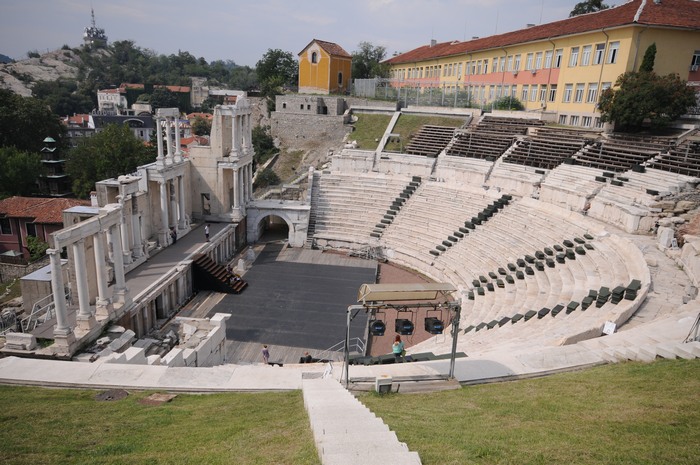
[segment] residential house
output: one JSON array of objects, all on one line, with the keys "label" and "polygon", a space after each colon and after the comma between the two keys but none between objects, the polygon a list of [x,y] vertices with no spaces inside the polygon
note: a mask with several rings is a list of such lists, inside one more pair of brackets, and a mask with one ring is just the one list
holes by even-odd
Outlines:
[{"label": "residential house", "polygon": [[330,42],[313,39],[299,54],[299,69],[298,92],[309,94],[345,94],[349,89],[351,78],[352,56],[337,44]]}]

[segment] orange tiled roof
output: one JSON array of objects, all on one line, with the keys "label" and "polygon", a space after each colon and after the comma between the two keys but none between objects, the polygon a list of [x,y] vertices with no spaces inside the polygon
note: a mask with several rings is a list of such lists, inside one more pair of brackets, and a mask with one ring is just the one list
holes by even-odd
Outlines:
[{"label": "orange tiled roof", "polygon": [[77,206],[91,206],[90,201],[77,199],[63,198],[35,198],[16,196],[0,200],[0,214],[6,217],[23,218],[33,219],[33,223],[52,224],[63,224],[62,212],[66,209]]},{"label": "orange tiled roof", "polygon": [[165,88],[172,92],[181,93],[189,93],[190,91],[190,87],[188,86],[180,86],[160,85],[154,85],[154,88]]},{"label": "orange tiled roof", "polygon": [[393,64],[410,63],[485,50],[557,37],[634,24],[656,26],[684,28],[696,30],[700,29],[700,2],[693,0],[661,0],[658,4],[651,0],[633,0],[619,6],[597,12],[577,16],[554,22],[502,34],[461,42],[457,41],[440,43],[433,46],[426,45],[389,59],[384,63]]},{"label": "orange tiled roof", "polygon": [[324,50],[331,55],[334,56],[346,57],[351,58],[351,55],[346,51],[339,45],[335,43],[314,39],[297,55],[301,55],[312,43],[316,43]]},{"label": "orange tiled roof", "polygon": [[214,116],[210,113],[196,112],[192,112],[194,113],[187,114],[186,117],[189,120],[195,119],[196,117],[200,117],[206,120],[212,120]]}]

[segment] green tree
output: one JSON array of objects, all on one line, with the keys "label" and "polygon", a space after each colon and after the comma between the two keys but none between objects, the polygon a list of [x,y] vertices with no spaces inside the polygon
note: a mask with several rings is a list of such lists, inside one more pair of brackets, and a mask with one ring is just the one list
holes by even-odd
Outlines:
[{"label": "green tree", "polygon": [[595,12],[607,9],[611,6],[603,3],[602,0],[585,0],[581,2],[576,4],[574,8],[570,13],[570,17],[572,17],[583,14]]},{"label": "green tree", "polygon": [[200,116],[196,116],[193,122],[191,127],[192,131],[195,135],[200,136],[209,135],[211,131],[212,122],[211,121]]},{"label": "green tree", "polygon": [[600,95],[599,106],[602,122],[615,122],[616,130],[634,132],[641,130],[643,126],[648,124],[652,129],[662,128],[686,112],[691,107],[696,105],[696,96],[694,90],[676,74],[670,74],[666,76],[659,76],[652,72],[627,72],[618,77],[614,88],[607,89]]},{"label": "green tree", "polygon": [[71,80],[59,80],[55,81],[39,81],[34,84],[32,88],[32,93],[34,97],[44,100],[57,115],[72,115],[76,113],[89,113],[94,107],[93,102],[91,98],[78,92],[78,86],[76,82]]},{"label": "green tree", "polygon": [[153,153],[140,139],[136,137],[127,125],[115,125],[109,125],[102,131],[84,140],[77,146],[68,152],[66,166],[66,171],[73,181],[73,193],[85,199],[94,188],[96,182],[102,180],[133,172],[138,166],[155,161]]},{"label": "green tree", "polygon": [[258,174],[254,183],[254,189],[269,187],[267,186],[277,185],[281,183],[279,176],[269,167],[268,167]]},{"label": "green tree", "polygon": [[359,43],[358,49],[352,53],[352,75],[353,79],[359,79],[381,77],[389,77],[389,66],[382,63],[386,56],[386,49],[382,46],[376,46],[368,42],[364,41]]},{"label": "green tree", "polygon": [[43,145],[43,141],[48,135],[56,140],[59,147],[65,147],[66,142],[65,136],[65,128],[57,115],[53,113],[45,102],[32,97],[23,97],[5,89],[0,89],[0,139],[0,147],[16,147],[19,151],[39,152]]},{"label": "green tree", "polygon": [[654,68],[655,58],[657,50],[655,43],[652,43],[646,50],[641,64],[639,70],[641,72],[652,72]]},{"label": "green tree", "polygon": [[275,146],[273,138],[269,133],[270,127],[268,126],[255,126],[252,130],[251,137],[253,146],[255,153],[255,159],[256,163],[261,164],[268,160],[272,155],[278,151]]},{"label": "green tree", "polygon": [[37,193],[37,179],[44,171],[43,165],[39,154],[23,151],[11,146],[11,147],[0,147],[0,196],[7,197],[15,195],[22,196],[28,196]]},{"label": "green tree", "polygon": [[150,96],[150,103],[154,111],[159,108],[179,108],[179,99],[177,95],[166,88],[162,87],[158,87],[153,89],[153,91]]},{"label": "green tree", "polygon": [[525,109],[523,104],[515,97],[508,96],[504,96],[494,101],[493,108],[498,110],[502,110],[521,111]]},{"label": "green tree", "polygon": [[283,51],[280,49],[269,49],[256,64],[256,74],[260,83],[274,80],[280,83],[280,85],[296,85],[298,78],[298,65],[297,61],[291,53]]},{"label": "green tree", "polygon": [[30,261],[35,261],[42,258],[46,255],[46,251],[49,247],[48,243],[42,241],[34,236],[27,236],[27,248],[30,253]]}]

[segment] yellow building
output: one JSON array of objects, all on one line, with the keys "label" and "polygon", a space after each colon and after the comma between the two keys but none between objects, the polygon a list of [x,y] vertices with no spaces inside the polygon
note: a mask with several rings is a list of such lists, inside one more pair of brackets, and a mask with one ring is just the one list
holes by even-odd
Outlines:
[{"label": "yellow building", "polygon": [[574,126],[597,127],[601,126],[597,104],[600,92],[614,84],[618,76],[627,71],[638,70],[647,47],[655,42],[657,49],[654,71],[661,75],[676,73],[700,90],[700,2],[692,0],[634,0],[613,8],[507,33],[463,42],[431,43],[387,60],[396,86],[423,87],[438,87],[447,92],[466,92],[473,105],[486,105],[503,96],[515,96],[531,111],[546,111],[560,123]]},{"label": "yellow building", "polygon": [[299,54],[299,73],[298,92],[310,94],[343,94],[348,91],[351,81],[351,68],[352,56],[340,46],[334,43],[313,39]]}]

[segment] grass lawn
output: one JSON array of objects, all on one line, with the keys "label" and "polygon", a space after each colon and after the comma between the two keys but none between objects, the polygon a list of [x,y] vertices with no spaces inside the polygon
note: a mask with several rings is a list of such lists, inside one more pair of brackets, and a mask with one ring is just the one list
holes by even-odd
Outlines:
[{"label": "grass lawn", "polygon": [[391,115],[377,114],[370,114],[356,113],[358,120],[354,125],[354,131],[348,137],[349,140],[356,140],[360,149],[367,150],[376,150],[378,144],[377,140],[381,140],[388,124],[391,119]]},{"label": "grass lawn", "polygon": [[[15,279],[4,283],[0,283],[0,303],[6,302],[20,296],[21,292],[20,279]],[[8,290],[9,288],[9,293],[5,294]]]},{"label": "grass lawn", "polygon": [[280,153],[279,157],[274,166],[274,170],[278,175],[282,181],[282,183],[287,183],[293,181],[298,175],[296,171],[301,165],[302,160],[304,156],[304,151],[301,150],[291,151],[292,152],[284,151]]},{"label": "grass lawn", "polygon": [[228,464],[320,464],[300,392],[282,393],[241,393],[198,395],[179,395],[169,403],[153,406],[143,405],[138,401],[150,393],[136,392],[121,400],[108,402],[94,401],[97,391],[48,389],[0,386],[0,462],[11,464]]},{"label": "grass lawn", "polygon": [[452,127],[458,127],[465,123],[465,117],[451,117],[439,116],[402,114],[397,121],[392,133],[401,135],[401,142],[391,142],[386,145],[385,150],[398,152],[406,147],[414,136],[420,129],[424,125],[432,125]]},{"label": "grass lawn", "polygon": [[659,361],[650,364],[628,363],[609,365],[588,370],[536,379],[467,387],[460,390],[429,394],[389,395],[365,394],[360,400],[383,419],[412,450],[419,452],[423,465],[440,464],[570,464],[623,465],[699,464],[698,451],[700,443],[700,360]]}]

